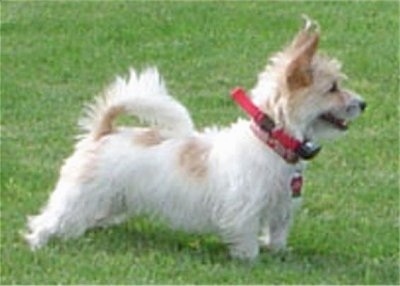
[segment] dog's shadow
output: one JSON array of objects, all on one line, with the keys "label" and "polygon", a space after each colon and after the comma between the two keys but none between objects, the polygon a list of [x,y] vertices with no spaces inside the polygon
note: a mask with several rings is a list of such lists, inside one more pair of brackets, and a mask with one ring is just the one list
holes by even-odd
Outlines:
[{"label": "dog's shadow", "polygon": [[71,241],[63,242],[64,246],[60,246],[61,242],[54,242],[60,248],[76,246],[77,241],[80,247],[87,249],[93,249],[93,251],[104,251],[110,254],[131,253],[136,256],[147,255],[151,252],[158,252],[162,255],[175,256],[181,256],[182,254],[199,257],[206,260],[211,261],[221,262],[229,259],[227,247],[223,244],[219,238],[213,235],[206,235],[190,234],[168,228],[165,224],[145,218],[135,218],[134,220],[118,225],[105,228],[98,228],[87,231],[82,237],[78,238],[75,242]]},{"label": "dog's shadow", "polygon": [[111,255],[116,255],[125,254],[137,257],[145,257],[149,255],[164,256],[168,256],[179,261],[184,256],[192,257],[200,262],[205,262],[208,264],[236,264],[251,266],[280,265],[284,267],[303,265],[307,263],[308,267],[315,265],[319,265],[322,258],[329,260],[337,260],[328,254],[317,253],[311,249],[301,249],[293,250],[277,253],[272,253],[262,250],[257,260],[253,263],[245,262],[232,259],[229,255],[228,247],[215,235],[208,235],[190,234],[168,228],[165,224],[144,218],[139,218],[125,223],[107,228],[98,228],[88,231],[81,237],[76,240],[71,240],[63,242],[53,240],[52,244],[61,252],[71,248],[78,248],[93,252],[105,252]]}]

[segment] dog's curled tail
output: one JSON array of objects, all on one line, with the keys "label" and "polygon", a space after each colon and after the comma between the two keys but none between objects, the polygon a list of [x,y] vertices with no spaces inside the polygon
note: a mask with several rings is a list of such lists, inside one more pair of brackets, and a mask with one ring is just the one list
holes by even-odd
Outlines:
[{"label": "dog's curled tail", "polygon": [[163,80],[156,68],[149,68],[140,74],[137,74],[135,70],[131,68],[129,77],[126,79],[119,77],[105,90],[104,94],[98,97],[93,104],[88,105],[86,109],[85,116],[78,122],[83,131],[91,136],[96,140],[104,136],[113,132],[113,122],[119,114],[125,114],[136,116],[140,121],[145,123],[152,127],[156,128],[167,137],[181,137],[189,135],[194,132],[194,126],[191,118],[186,108],[180,103],[169,95]]}]

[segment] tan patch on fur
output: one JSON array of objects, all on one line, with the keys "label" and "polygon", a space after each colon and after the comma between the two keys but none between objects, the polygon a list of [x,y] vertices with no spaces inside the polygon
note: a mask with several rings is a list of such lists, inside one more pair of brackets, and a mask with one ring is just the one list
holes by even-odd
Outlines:
[{"label": "tan patch on fur", "polygon": [[191,139],[185,143],[179,153],[179,166],[187,173],[192,176],[196,178],[203,178],[207,175],[208,169],[207,162],[210,151],[210,146],[196,139]]},{"label": "tan patch on fur", "polygon": [[299,71],[298,69],[297,71],[289,75],[288,78],[289,87],[291,91],[297,90],[311,85],[312,83],[312,79],[311,72]]},{"label": "tan patch on fur", "polygon": [[94,135],[95,140],[97,140],[104,136],[113,132],[113,126],[112,124],[115,118],[120,114],[124,112],[124,107],[122,106],[113,106],[115,107],[111,107],[103,117],[101,121],[99,126]]},{"label": "tan patch on fur", "polygon": [[134,137],[134,143],[137,145],[143,146],[145,147],[149,147],[160,144],[165,140],[158,131],[151,129],[147,129],[149,130],[145,130],[138,134]]}]

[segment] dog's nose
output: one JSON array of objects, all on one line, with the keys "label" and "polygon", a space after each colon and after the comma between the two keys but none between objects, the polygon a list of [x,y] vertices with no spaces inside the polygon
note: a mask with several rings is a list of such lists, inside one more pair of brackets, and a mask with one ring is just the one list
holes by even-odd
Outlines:
[{"label": "dog's nose", "polygon": [[365,110],[367,106],[366,102],[362,101],[361,101],[359,105],[362,112],[363,111]]}]

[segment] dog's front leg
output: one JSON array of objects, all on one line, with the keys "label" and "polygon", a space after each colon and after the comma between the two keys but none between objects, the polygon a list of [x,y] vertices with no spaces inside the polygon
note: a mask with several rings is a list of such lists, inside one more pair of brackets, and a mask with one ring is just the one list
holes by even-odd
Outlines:
[{"label": "dog's front leg", "polygon": [[270,250],[274,252],[280,251],[286,249],[288,233],[289,233],[290,219],[289,217],[282,217],[282,218],[275,220],[272,221],[269,228],[269,233],[270,237],[269,243],[267,247]]},{"label": "dog's front leg", "polygon": [[268,249],[270,242],[270,230],[269,221],[266,213],[261,217],[260,224],[260,232],[258,240],[259,242],[260,247],[263,248]]},{"label": "dog's front leg", "polygon": [[291,217],[291,211],[290,207],[288,208],[283,208],[277,212],[273,213],[269,220],[269,243],[267,247],[270,250],[274,252],[280,251],[286,249],[287,239],[289,232]]},{"label": "dog's front leg", "polygon": [[291,223],[291,218],[292,212],[291,205],[285,205],[278,205],[268,212],[267,216],[262,219],[261,224],[261,234],[259,238],[259,242],[262,248],[270,250],[274,252],[285,250],[287,243],[287,239]]},{"label": "dog's front leg", "polygon": [[260,235],[258,239],[261,248],[269,250],[275,252],[286,249],[287,239],[288,235],[290,226],[290,218],[288,217],[286,218],[281,218],[277,219],[277,218],[263,224]]},{"label": "dog's front leg", "polygon": [[231,257],[236,258],[243,260],[247,260],[252,261],[258,256],[259,252],[259,246],[257,234],[258,234],[258,225],[257,221],[253,220],[252,222],[246,223],[241,224],[240,227],[236,226],[227,228],[223,230],[222,237],[223,239],[229,246],[230,253]]}]

